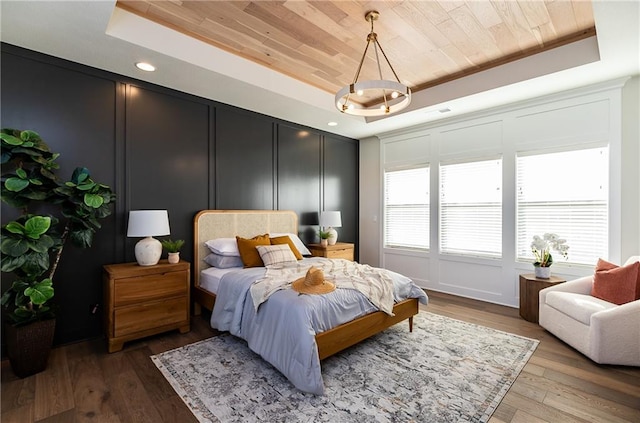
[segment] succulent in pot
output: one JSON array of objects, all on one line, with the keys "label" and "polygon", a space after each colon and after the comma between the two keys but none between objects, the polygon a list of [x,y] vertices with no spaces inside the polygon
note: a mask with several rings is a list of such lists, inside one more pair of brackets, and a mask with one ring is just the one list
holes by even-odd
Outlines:
[{"label": "succulent in pot", "polygon": [[162,240],[161,243],[164,249],[165,249],[170,253],[179,253],[185,242],[184,240],[174,240],[169,239],[165,240]]},{"label": "succulent in pot", "polygon": [[167,250],[168,254],[168,262],[174,264],[179,262],[179,254],[181,249],[184,244],[185,240],[175,240],[167,239],[161,241],[163,248]]}]

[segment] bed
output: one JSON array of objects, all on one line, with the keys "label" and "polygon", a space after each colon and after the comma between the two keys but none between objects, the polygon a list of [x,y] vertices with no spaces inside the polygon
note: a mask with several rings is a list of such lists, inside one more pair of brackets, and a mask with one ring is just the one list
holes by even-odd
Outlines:
[{"label": "bed", "polygon": [[[237,236],[248,238],[265,233],[293,233],[298,234],[298,217],[293,211],[251,210],[203,210],[197,214],[194,220],[194,285],[192,295],[195,305],[196,315],[202,306],[213,312],[216,299],[217,286],[212,288],[209,275],[215,272],[218,281],[222,281],[230,270],[213,268],[204,260],[211,252],[204,243],[209,240],[219,238],[231,238]],[[418,313],[418,301],[426,302],[426,295],[421,291],[421,298],[410,298],[396,302],[393,306],[393,315],[380,311],[374,311],[350,321],[315,334],[315,343],[317,347],[318,367],[320,361],[404,320],[408,320],[409,330],[412,331],[413,316]],[[321,387],[312,388],[300,388],[308,392],[321,393]],[[279,368],[294,384],[299,387],[286,372]],[[311,260],[327,260],[329,259],[312,258]],[[252,310],[247,309],[246,315]]]}]

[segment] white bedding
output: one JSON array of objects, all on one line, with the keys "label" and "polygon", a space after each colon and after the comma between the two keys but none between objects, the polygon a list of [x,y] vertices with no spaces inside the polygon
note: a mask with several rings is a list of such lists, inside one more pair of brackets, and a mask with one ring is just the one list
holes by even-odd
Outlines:
[{"label": "white bedding", "polygon": [[217,294],[221,278],[226,274],[230,272],[235,270],[239,270],[239,268],[230,268],[222,269],[213,267],[209,267],[201,272],[200,279],[200,287],[212,293]]}]

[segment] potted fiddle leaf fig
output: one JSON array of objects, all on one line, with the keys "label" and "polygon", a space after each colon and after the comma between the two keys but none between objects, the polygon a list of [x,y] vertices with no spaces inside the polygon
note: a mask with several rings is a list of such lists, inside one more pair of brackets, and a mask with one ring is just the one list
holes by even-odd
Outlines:
[{"label": "potted fiddle leaf fig", "polygon": [[4,291],[0,301],[4,309],[5,334],[9,358],[15,374],[21,377],[29,376],[45,369],[55,330],[54,293],[54,276],[67,240],[81,248],[91,247],[94,233],[101,227],[99,220],[109,216],[115,196],[109,186],[92,181],[88,169],[79,167],[74,170],[70,181],[61,183],[55,172],[60,166],[55,162],[59,155],[51,152],[48,146],[36,132],[27,130],[2,129],[0,133],[2,174],[1,195],[2,201],[17,210],[20,216],[2,226],[0,249],[2,253],[0,263],[1,271],[9,276],[10,285]]}]

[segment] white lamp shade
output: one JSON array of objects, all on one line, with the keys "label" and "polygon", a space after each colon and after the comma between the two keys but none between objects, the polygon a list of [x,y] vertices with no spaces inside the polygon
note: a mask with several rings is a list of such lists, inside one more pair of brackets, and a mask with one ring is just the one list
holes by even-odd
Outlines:
[{"label": "white lamp shade", "polygon": [[319,222],[321,226],[326,227],[341,227],[342,223],[341,222],[341,211],[323,211],[320,215],[320,220]]},{"label": "white lamp shade", "polygon": [[327,240],[329,245],[335,245],[338,238],[338,234],[334,227],[341,227],[341,215],[340,211],[323,211],[320,215],[320,225],[325,228],[328,228],[326,232],[329,232],[329,237]]},{"label": "white lamp shade", "polygon": [[129,212],[129,220],[128,224],[127,237],[140,237],[159,236],[170,235],[170,230],[167,210],[133,210]]},{"label": "white lamp shade", "polygon": [[127,234],[128,237],[144,237],[135,245],[135,256],[139,265],[144,266],[156,265],[160,259],[162,251],[162,246],[160,242],[152,237],[155,236],[170,235],[168,216],[167,210],[138,210],[129,212],[129,218]]}]

